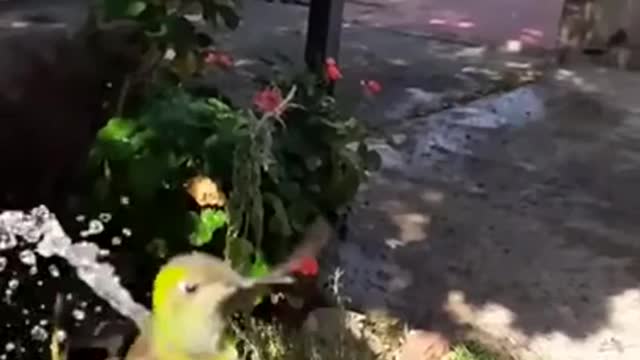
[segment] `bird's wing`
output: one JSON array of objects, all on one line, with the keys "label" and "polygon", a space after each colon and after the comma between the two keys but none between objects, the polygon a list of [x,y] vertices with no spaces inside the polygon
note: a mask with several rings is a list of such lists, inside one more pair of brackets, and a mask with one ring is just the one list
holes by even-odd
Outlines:
[{"label": "bird's wing", "polygon": [[222,303],[221,307],[223,314],[228,315],[232,314],[238,311],[243,312],[247,312],[254,308],[257,299],[262,295],[268,292],[270,286],[274,285],[291,283],[288,279],[294,280],[288,276],[291,272],[291,268],[297,264],[301,258],[309,256],[314,257],[319,253],[329,240],[331,236],[332,229],[328,222],[320,216],[307,230],[304,235],[303,241],[285,261],[275,267],[273,271],[268,275],[262,278],[254,279],[245,287],[241,288]]},{"label": "bird's wing", "polygon": [[332,234],[332,227],[324,217],[320,216],[309,226],[305,233],[301,243],[285,261],[275,267],[269,277],[281,277],[291,273],[291,268],[297,264],[303,257],[316,257],[329,241]]},{"label": "bird's wing", "polygon": [[148,320],[145,325],[128,350],[124,360],[159,360],[153,354],[150,338],[150,326]]}]

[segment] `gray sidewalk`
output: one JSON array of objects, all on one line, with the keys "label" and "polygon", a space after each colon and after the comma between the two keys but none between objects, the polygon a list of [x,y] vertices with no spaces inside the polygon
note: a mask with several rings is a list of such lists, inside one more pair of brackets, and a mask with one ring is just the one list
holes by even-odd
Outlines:
[{"label": "gray sidewalk", "polygon": [[[438,110],[443,106],[450,106],[457,102],[477,98],[513,85],[531,69],[542,68],[548,61],[548,57],[529,57],[496,53],[485,46],[450,42],[389,29],[358,25],[353,20],[345,22],[342,34],[342,41],[339,63],[345,78],[338,83],[337,96],[341,103],[375,127]],[[256,89],[250,79],[256,73],[261,74],[270,71],[259,59],[265,59],[279,63],[283,56],[293,61],[293,68],[301,69],[304,49],[307,11],[305,7],[265,3],[261,1],[245,2],[243,13],[245,24],[239,29],[224,38],[221,45],[239,60],[236,73],[215,75],[212,80],[231,93],[238,100],[247,103]],[[375,101],[363,104],[360,80],[373,79],[381,83],[384,89]],[[347,4],[347,12],[357,5]]]},{"label": "gray sidewalk", "polygon": [[[549,71],[546,81],[505,94],[482,97],[504,85],[500,75],[517,63],[544,64],[544,59],[510,57],[481,48],[348,23],[344,30],[340,63],[345,75],[337,97],[356,107],[359,79],[377,79],[386,88],[374,103],[358,109],[362,118],[380,131],[370,142],[383,154],[385,168],[363,189],[349,224],[350,234],[327,261],[345,269],[345,291],[357,307],[369,309],[383,308],[412,321],[415,327],[447,333],[470,324],[502,341],[522,359],[579,360],[640,359],[639,335],[640,301],[638,262],[640,255],[636,220],[640,206],[640,196],[636,190],[640,157],[634,144],[640,133],[636,99],[632,96],[640,86],[640,79],[636,75],[586,66],[575,71]],[[256,3],[246,9],[247,26],[230,36],[227,44],[231,52],[251,60],[278,51],[301,60],[306,9],[295,7],[283,8]],[[439,113],[446,99],[468,99],[476,96],[480,100]]]},{"label": "gray sidewalk", "polygon": [[640,273],[639,210],[640,155],[637,144],[640,134],[637,98],[640,78],[626,73],[585,67],[575,72],[561,71],[539,84],[440,113],[408,121],[374,143],[383,154],[385,166],[362,191],[349,224],[350,233],[333,255],[333,265],[345,269],[346,292],[356,306],[369,309],[383,308],[413,322],[413,326],[452,334],[468,325],[487,332],[511,349],[518,359],[571,360],[630,360],[640,358]]}]

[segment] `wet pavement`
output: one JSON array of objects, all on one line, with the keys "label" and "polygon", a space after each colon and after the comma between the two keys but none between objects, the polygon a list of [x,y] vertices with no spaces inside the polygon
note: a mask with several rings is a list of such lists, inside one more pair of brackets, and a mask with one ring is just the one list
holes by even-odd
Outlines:
[{"label": "wet pavement", "polygon": [[640,108],[630,91],[640,86],[640,76],[585,66],[577,70],[550,73],[544,82],[428,117],[410,119],[386,130],[386,138],[371,140],[383,154],[384,168],[363,191],[349,223],[350,233],[334,255],[345,272],[345,292],[359,308],[384,308],[413,322],[414,326],[447,333],[465,324],[482,329],[508,344],[521,359],[581,360],[632,359],[640,358],[640,288],[640,250],[638,218],[640,194],[636,189],[640,175]]},{"label": "wet pavement", "polygon": [[437,35],[469,41],[478,41],[495,45],[504,45],[507,41],[514,40],[520,41],[525,48],[555,48],[562,8],[564,1],[558,0],[539,1],[517,0],[486,0],[482,1],[468,0],[350,0],[345,10],[345,19],[361,25],[391,29],[402,32],[423,35]]},{"label": "wet pavement", "polygon": [[[374,28],[348,20],[342,29],[341,48],[338,61],[344,77],[338,84],[336,95],[345,110],[355,113],[374,128],[412,117],[423,116],[428,113],[514,86],[523,76],[547,65],[549,58],[498,53],[481,44],[472,45],[416,36],[409,33],[392,31],[386,28]],[[242,15],[247,22],[236,31],[221,38],[220,46],[236,58],[236,68],[230,73],[220,73],[212,75],[209,80],[225,90],[237,103],[249,105],[253,95],[258,89],[254,79],[257,74],[289,73],[303,68],[303,56],[305,39],[307,8],[299,6],[262,3],[258,1],[245,4]],[[365,99],[360,81],[370,79],[378,81],[384,89],[373,101]]]}]

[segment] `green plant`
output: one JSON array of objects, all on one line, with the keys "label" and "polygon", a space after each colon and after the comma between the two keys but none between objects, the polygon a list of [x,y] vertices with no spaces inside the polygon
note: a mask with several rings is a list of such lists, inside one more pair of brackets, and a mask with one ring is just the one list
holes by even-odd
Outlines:
[{"label": "green plant", "polygon": [[[92,209],[110,212],[133,230],[146,247],[161,245],[163,256],[193,247],[204,247],[225,257],[241,272],[259,275],[267,271],[270,264],[287,255],[308,223],[319,214],[330,215],[352,199],[370,166],[380,161],[364,144],[365,131],[359,121],[338,112],[335,99],[326,93],[326,80],[311,74],[280,78],[276,81],[262,84],[265,88],[254,101],[255,109],[239,109],[219,98],[207,98],[194,95],[185,90],[184,83],[201,72],[206,53],[214,42],[210,31],[226,27],[232,29],[239,24],[235,0],[100,0],[99,19],[105,22],[123,20],[134,22],[143,30],[150,49],[136,80],[147,83],[140,107],[131,118],[124,118],[120,110],[100,131],[90,155],[90,173],[93,180]],[[333,61],[329,81],[335,81],[342,75]],[[199,16],[210,25],[208,29],[194,25],[193,16]],[[121,196],[130,197],[130,206],[123,207],[120,203]],[[126,83],[121,98],[128,96]]]},{"label": "green plant", "polygon": [[453,360],[496,360],[504,358],[500,356],[487,349],[478,343],[474,342],[467,342],[455,346],[450,357]]},{"label": "green plant", "polygon": [[[163,87],[150,97],[137,119],[114,118],[101,130],[91,155],[92,173],[95,180],[95,199],[102,208],[107,204],[118,206],[117,199],[124,194],[131,197],[132,205],[126,211],[126,216],[139,236],[167,239],[171,253],[186,246],[180,238],[189,237],[191,246],[208,246],[224,255],[240,271],[257,275],[267,270],[268,264],[278,260],[287,254],[306,225],[319,214],[329,214],[352,199],[367,170],[366,159],[372,155],[364,144],[364,130],[355,119],[342,116],[336,109],[334,99],[326,95],[314,77],[302,77],[289,82],[273,85],[289,94],[280,102],[278,112],[257,112],[250,110],[239,110],[217,99],[194,97],[179,87]],[[190,200],[184,185],[195,177],[214,180],[213,198],[219,196],[223,200],[209,204]],[[153,228],[149,227],[149,221],[154,221]]]},{"label": "green plant", "polygon": [[178,84],[203,73],[210,68],[208,57],[214,50],[216,43],[212,31],[234,30],[241,22],[238,12],[239,0],[97,0],[97,5],[93,10],[98,24],[112,24],[116,26],[133,25],[140,30],[146,50],[137,72],[129,77],[122,90],[121,103],[127,95],[133,84],[139,86],[160,79]]}]

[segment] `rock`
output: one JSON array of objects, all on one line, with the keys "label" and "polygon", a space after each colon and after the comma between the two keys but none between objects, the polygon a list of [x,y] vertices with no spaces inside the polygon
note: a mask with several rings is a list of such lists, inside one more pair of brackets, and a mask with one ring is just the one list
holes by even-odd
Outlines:
[{"label": "rock", "polygon": [[0,24],[0,95],[0,154],[4,155],[0,166],[0,208],[28,208],[44,203],[65,202],[69,189],[79,176],[96,133],[105,122],[115,103],[107,100],[117,98],[125,74],[137,67],[135,58],[141,59],[142,47],[136,49],[136,29],[126,27],[69,29],[68,24],[48,19],[30,22],[28,27],[16,27]]},{"label": "rock", "polygon": [[400,355],[399,360],[445,360],[449,353],[451,348],[449,340],[442,334],[436,332],[432,332],[419,330],[411,330],[408,333],[400,350]]},{"label": "rock", "polygon": [[404,144],[407,139],[407,135],[401,133],[391,134],[391,139],[394,145],[398,146]]}]

